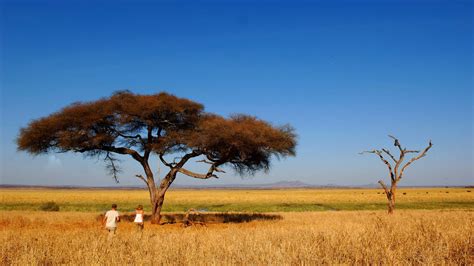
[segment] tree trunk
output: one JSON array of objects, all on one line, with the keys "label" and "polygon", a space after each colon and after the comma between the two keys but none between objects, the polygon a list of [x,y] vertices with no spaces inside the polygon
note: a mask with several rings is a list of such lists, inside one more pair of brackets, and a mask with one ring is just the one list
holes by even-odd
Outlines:
[{"label": "tree trunk", "polygon": [[396,183],[394,184],[392,184],[392,186],[390,190],[390,196],[386,198],[388,198],[388,214],[393,214],[393,213],[395,209],[395,199],[396,187]]},{"label": "tree trunk", "polygon": [[152,210],[151,223],[154,224],[160,224],[161,218],[161,212],[165,197],[166,192],[176,177],[176,175],[177,171],[173,170],[171,170],[162,181],[159,188],[157,188],[153,189],[152,198],[151,196]]},{"label": "tree trunk", "polygon": [[161,218],[161,212],[164,201],[164,199],[165,193],[158,193],[161,195],[157,195],[156,199],[152,202],[152,208],[151,223],[154,224],[160,224]]},{"label": "tree trunk", "polygon": [[395,200],[393,197],[390,199],[388,199],[388,214],[393,214],[395,207]]}]

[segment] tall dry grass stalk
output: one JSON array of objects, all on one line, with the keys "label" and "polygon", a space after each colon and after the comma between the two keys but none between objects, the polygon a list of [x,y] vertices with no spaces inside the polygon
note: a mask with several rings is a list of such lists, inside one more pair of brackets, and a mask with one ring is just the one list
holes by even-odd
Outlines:
[{"label": "tall dry grass stalk", "polygon": [[112,241],[108,241],[106,233],[95,219],[97,214],[89,213],[51,213],[10,211],[0,213],[0,239],[2,243],[0,253],[1,265],[54,264],[65,264],[88,265],[98,264],[175,265],[215,265],[238,264],[254,265],[271,264],[276,265],[313,264],[455,264],[464,265],[473,264],[474,244],[474,213],[466,211],[399,211],[394,215],[389,216],[383,211],[318,212],[296,213],[280,213],[285,219],[274,221],[257,221],[239,224],[223,224],[183,228],[178,225],[152,226],[146,223],[144,232],[141,237],[134,232],[133,224],[124,222],[120,223],[117,235]]}]

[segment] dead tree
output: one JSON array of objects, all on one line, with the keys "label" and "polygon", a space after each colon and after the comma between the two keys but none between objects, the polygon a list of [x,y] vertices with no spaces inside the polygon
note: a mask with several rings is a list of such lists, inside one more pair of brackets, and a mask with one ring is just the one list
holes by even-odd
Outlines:
[{"label": "dead tree", "polygon": [[[377,155],[388,168],[391,182],[390,190],[382,180],[379,180],[378,182],[384,190],[388,201],[388,213],[392,214],[395,208],[395,196],[398,183],[403,176],[405,169],[415,161],[425,156],[428,151],[432,146],[432,143],[430,139],[428,146],[422,151],[416,150],[410,150],[402,147],[398,139],[390,135],[388,136],[394,140],[394,146],[398,148],[399,152],[398,158],[393,155],[389,150],[384,148],[380,150],[373,149],[375,150],[361,152],[360,154],[368,153],[372,153]],[[404,164],[403,163],[406,158],[407,154],[411,154],[410,153],[417,154],[409,160]],[[384,154],[390,158],[394,162],[390,163],[384,156]]]}]

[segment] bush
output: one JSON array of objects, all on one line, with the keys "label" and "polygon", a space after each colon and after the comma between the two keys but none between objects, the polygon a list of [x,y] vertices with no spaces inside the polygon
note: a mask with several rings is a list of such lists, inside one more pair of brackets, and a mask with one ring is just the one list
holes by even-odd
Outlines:
[{"label": "bush", "polygon": [[53,201],[49,202],[47,202],[40,205],[39,209],[43,211],[59,211],[60,208],[58,204]]}]

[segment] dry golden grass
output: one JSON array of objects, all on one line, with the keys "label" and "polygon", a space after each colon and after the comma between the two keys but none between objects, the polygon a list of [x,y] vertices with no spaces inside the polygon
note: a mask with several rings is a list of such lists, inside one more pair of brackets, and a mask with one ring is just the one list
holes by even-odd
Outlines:
[{"label": "dry golden grass", "polygon": [[[122,191],[100,190],[4,189],[0,190],[1,197],[0,226],[1,255],[0,265],[51,264],[70,264],[83,265],[106,264],[135,264],[139,265],[162,264],[182,265],[263,264],[283,265],[296,264],[473,264],[474,244],[474,193],[462,188],[401,189],[398,193],[398,205],[410,209],[437,209],[433,210],[405,210],[397,209],[395,215],[390,216],[385,213],[386,200],[380,189],[340,189],[334,190],[316,189],[274,190],[171,190],[167,195],[165,207],[168,211],[181,211],[191,208],[205,208],[213,210],[254,211],[272,211],[329,210],[334,209],[355,211],[300,212],[283,212],[275,213],[283,216],[283,220],[259,221],[236,223],[199,225],[183,228],[179,224],[159,226],[153,226],[147,223],[142,238],[137,237],[132,223],[123,221],[120,225],[117,236],[111,241],[107,241],[107,234],[96,218],[103,210],[108,209],[112,201],[118,203],[120,212],[131,211],[136,204],[142,204],[148,207],[148,196],[145,190],[126,190]],[[61,212],[39,212],[37,206],[48,201],[54,201],[61,206]],[[369,209],[373,207],[381,211],[357,211],[358,208]]]},{"label": "dry golden grass", "polygon": [[410,211],[402,210],[391,216],[382,211],[359,211],[280,213],[285,219],[273,221],[259,221],[237,224],[223,224],[183,228],[177,225],[153,226],[147,223],[141,240],[134,232],[133,223],[120,222],[117,235],[112,241],[108,241],[105,231],[96,220],[97,213],[61,212],[54,213],[9,211],[0,212],[1,265],[62,264],[91,265],[95,264],[180,265],[200,265],[207,264],[216,265],[237,264],[254,265],[271,264],[275,265],[304,264],[455,264],[465,265],[473,264],[474,242],[474,213],[469,211],[455,211],[425,210]]},{"label": "dry golden grass", "polygon": [[[192,190],[171,190],[167,193],[164,207],[164,211],[184,211],[190,208],[202,208],[214,211],[257,211],[261,212],[276,211],[306,211],[329,210],[375,210],[385,209],[387,200],[381,189],[296,189],[274,190],[226,190],[194,189]],[[149,212],[149,196],[146,190],[118,190],[64,189],[0,189],[2,197],[0,204],[0,210],[37,210],[39,205],[48,201],[53,201],[59,204],[63,211],[103,211],[108,209],[111,203],[116,202],[121,210],[132,211],[137,204],[142,204]],[[397,208],[406,209],[474,209],[474,192],[466,188],[400,188],[397,193]]]}]

